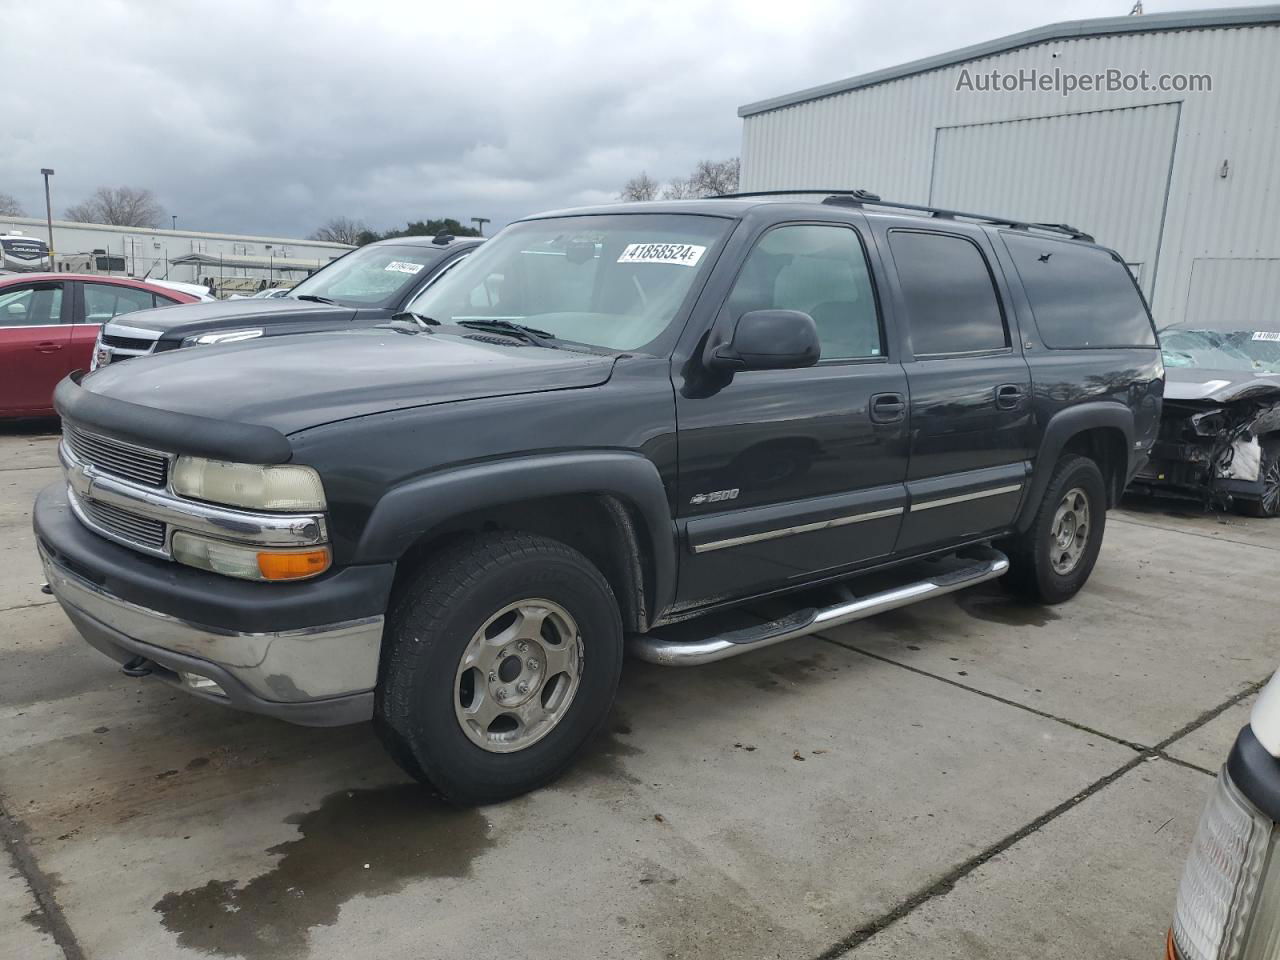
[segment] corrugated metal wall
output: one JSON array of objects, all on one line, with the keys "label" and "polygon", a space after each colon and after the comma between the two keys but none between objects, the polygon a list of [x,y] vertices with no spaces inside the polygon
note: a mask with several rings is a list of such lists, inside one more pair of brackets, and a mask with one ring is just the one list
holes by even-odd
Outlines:
[{"label": "corrugated metal wall", "polygon": [[[1161,325],[1180,321],[1187,309],[1194,260],[1280,258],[1280,186],[1275,183],[1280,137],[1280,26],[1249,26],[1056,40],[744,118],[742,190],[818,187],[865,187],[890,198],[922,203],[945,198],[947,205],[1015,216],[1024,203],[1037,219],[1069,222],[1098,235],[1133,262],[1143,263],[1142,280]],[[1075,93],[1068,97],[1052,92],[986,93],[956,89],[961,72],[1031,69],[1099,73],[1111,68],[1152,74],[1205,73],[1212,75],[1212,92]],[[1041,160],[1036,170],[1019,169],[1006,152],[1015,147]],[[1158,214],[1151,195],[1161,195]],[[1197,298],[1197,310],[1212,304]]]},{"label": "corrugated metal wall", "polygon": [[1179,110],[1177,103],[945,128],[937,130],[930,199],[932,205],[1002,214],[1031,222],[1063,222],[1062,210],[1070,208],[1069,222],[1092,234],[1099,242],[1123,251],[1148,296],[1152,292],[1153,266],[1157,258]]}]

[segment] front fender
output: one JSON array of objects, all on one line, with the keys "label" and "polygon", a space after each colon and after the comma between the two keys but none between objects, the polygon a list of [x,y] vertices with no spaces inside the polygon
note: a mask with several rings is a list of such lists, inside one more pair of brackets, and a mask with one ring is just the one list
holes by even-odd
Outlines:
[{"label": "front fender", "polygon": [[677,568],[676,535],[664,486],[655,464],[639,454],[610,451],[551,454],[481,463],[421,476],[391,489],[376,504],[357,545],[355,563],[378,563],[398,560],[422,535],[461,514],[529,499],[576,494],[614,496],[636,508],[652,551],[653,607],[656,615],[674,600]]}]

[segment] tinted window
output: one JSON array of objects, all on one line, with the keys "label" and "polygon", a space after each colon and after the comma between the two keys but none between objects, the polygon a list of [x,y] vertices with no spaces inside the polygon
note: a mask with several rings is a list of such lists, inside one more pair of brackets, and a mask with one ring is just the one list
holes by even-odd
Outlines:
[{"label": "tinted window", "polygon": [[894,230],[888,236],[907,310],[912,345],[915,356],[937,356],[1000,350],[1010,345],[991,274],[984,257],[973,241],[957,236]]},{"label": "tinted window", "polygon": [[150,291],[124,286],[87,282],[83,285],[85,309],[85,321],[91,323],[102,323],[117,315],[150,308],[154,305],[153,295]]},{"label": "tinted window", "polygon": [[176,304],[180,302],[178,300],[158,294],[153,294],[155,307],[162,307]]},{"label": "tinted window", "polygon": [[34,284],[0,290],[0,327],[15,326],[52,325],[61,323],[63,284],[59,282]]},{"label": "tinted window", "polygon": [[1107,251],[1077,243],[1004,233],[1004,241],[1013,258],[1042,338],[1049,348],[1156,346],[1155,335],[1147,312],[1126,265],[1113,258]]},{"label": "tinted window", "polygon": [[817,327],[823,360],[879,357],[883,353],[875,302],[865,255],[855,231],[841,226],[790,225],[771,229],[757,243],[744,264],[729,299],[729,309],[734,321],[746,312],[764,309],[798,310],[812,316]]}]

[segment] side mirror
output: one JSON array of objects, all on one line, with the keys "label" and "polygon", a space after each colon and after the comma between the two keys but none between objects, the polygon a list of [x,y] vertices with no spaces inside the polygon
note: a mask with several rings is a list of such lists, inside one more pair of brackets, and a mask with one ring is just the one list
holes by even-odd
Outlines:
[{"label": "side mirror", "polygon": [[730,339],[707,348],[705,364],[712,369],[727,371],[801,368],[815,365],[820,358],[821,350],[815,323],[809,315],[799,311],[770,309],[753,311],[743,314],[735,325]]}]

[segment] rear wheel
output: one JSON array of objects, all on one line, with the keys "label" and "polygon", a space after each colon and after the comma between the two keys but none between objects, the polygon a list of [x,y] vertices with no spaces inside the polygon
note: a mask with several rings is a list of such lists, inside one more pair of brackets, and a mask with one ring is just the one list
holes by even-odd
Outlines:
[{"label": "rear wheel", "polygon": [[1260,470],[1260,478],[1262,482],[1262,494],[1258,500],[1246,500],[1235,498],[1234,504],[1238,512],[1246,516],[1270,518],[1280,515],[1280,439],[1269,439],[1263,443]]},{"label": "rear wheel", "polygon": [[1096,463],[1084,457],[1069,454],[1058,461],[1031,526],[1027,531],[1012,538],[1004,544],[1010,556],[1011,566],[1005,581],[1018,592],[1039,602],[1050,604],[1060,603],[1074,596],[1088,579],[1096,562],[1104,534],[1106,514],[1105,481]]},{"label": "rear wheel", "polygon": [[375,726],[391,754],[409,774],[432,785],[447,798],[462,805],[496,802],[533,790],[558,776],[605,721],[620,676],[623,636],[618,608],[608,582],[584,556],[560,542],[521,533],[502,532],[471,536],[446,548],[403,586],[392,603],[375,712]]}]

